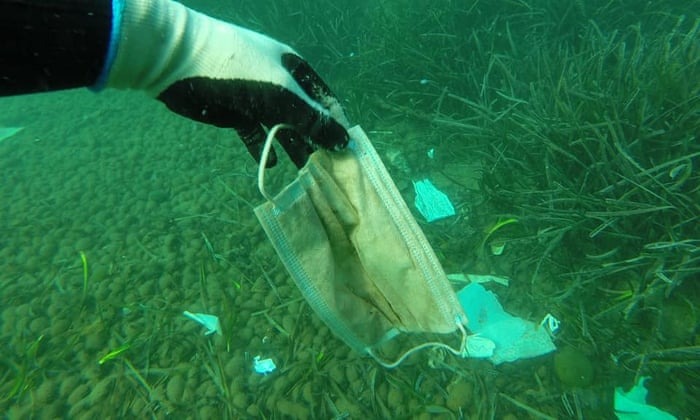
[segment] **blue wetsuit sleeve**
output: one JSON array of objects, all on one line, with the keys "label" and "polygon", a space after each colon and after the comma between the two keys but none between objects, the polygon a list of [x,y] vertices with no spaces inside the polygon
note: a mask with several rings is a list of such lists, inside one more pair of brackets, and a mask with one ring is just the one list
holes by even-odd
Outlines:
[{"label": "blue wetsuit sleeve", "polygon": [[0,0],[0,96],[75,88],[89,86],[98,86],[100,80],[106,78],[109,63],[116,51],[116,42],[111,42],[114,10],[121,10],[122,0],[109,0]]}]

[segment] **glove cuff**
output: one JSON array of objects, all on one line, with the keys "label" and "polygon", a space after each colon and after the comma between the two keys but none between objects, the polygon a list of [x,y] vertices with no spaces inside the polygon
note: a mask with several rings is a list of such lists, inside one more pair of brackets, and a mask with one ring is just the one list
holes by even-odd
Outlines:
[{"label": "glove cuff", "polygon": [[119,39],[121,34],[121,28],[124,4],[124,0],[112,0],[111,4],[112,10],[112,17],[110,37],[108,41],[106,57],[105,58],[102,69],[95,82],[90,88],[96,91],[101,90],[106,87],[108,77],[114,63]]},{"label": "glove cuff", "polygon": [[183,67],[196,47],[191,41],[192,37],[188,37],[193,20],[198,14],[179,3],[169,0],[113,0],[113,29],[105,67],[98,83],[98,87],[107,87],[143,90],[155,97],[177,78],[177,71]]}]

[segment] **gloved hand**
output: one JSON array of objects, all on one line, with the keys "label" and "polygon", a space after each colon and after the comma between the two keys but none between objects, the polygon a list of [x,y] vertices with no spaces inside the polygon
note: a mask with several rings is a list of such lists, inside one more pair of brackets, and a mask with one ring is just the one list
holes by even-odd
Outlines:
[{"label": "gloved hand", "polygon": [[[165,103],[172,111],[198,121],[235,129],[254,158],[259,162],[266,129],[281,122],[295,127],[294,133],[286,130],[277,137],[295,164],[301,168],[312,150],[319,146],[330,149],[343,148],[347,143],[347,120],[337,99],[316,72],[291,48],[263,35],[201,14],[171,0],[123,0],[121,13],[115,11],[112,45],[106,67],[106,86],[111,87],[143,90]],[[266,166],[273,166],[277,159],[271,153]]]}]

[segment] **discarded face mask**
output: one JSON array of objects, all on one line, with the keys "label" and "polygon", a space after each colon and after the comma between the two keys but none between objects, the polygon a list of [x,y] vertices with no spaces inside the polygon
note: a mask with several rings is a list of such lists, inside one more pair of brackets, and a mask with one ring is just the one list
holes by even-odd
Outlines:
[{"label": "discarded face mask", "polygon": [[[442,347],[458,355],[464,355],[466,339],[466,318],[458,300],[436,256],[363,130],[358,125],[349,130],[351,141],[346,150],[333,152],[322,150],[314,152],[295,180],[273,199],[264,190],[264,164],[259,168],[259,188],[268,201],[254,209],[256,215],[286,268],[313,309],[337,336],[358,352],[371,355],[386,367],[395,367],[415,350],[433,346]],[[458,349],[441,342],[425,342],[406,351],[394,362],[385,362],[375,349],[401,333],[426,333],[449,334],[457,331],[461,333]],[[265,162],[272,138],[282,126],[276,126],[270,132],[261,162]],[[444,339],[454,342],[454,337],[448,336]]]}]

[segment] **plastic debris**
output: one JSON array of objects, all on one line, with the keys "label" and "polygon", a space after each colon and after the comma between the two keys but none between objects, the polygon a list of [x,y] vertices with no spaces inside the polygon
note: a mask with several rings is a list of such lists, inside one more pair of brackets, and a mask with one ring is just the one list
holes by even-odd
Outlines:
[{"label": "plastic debris", "polygon": [[447,279],[454,282],[465,283],[483,283],[492,282],[500,284],[504,286],[509,286],[509,279],[490,275],[468,274],[456,273],[454,274],[447,274]]},{"label": "plastic debris", "polygon": [[545,327],[548,329],[551,334],[555,334],[559,329],[560,325],[560,321],[552,315],[548,312],[540,323],[540,327]]},{"label": "plastic debris", "polygon": [[184,311],[183,314],[190,319],[202,325],[206,328],[205,335],[210,335],[215,333],[219,335],[222,335],[220,322],[218,317],[214,315],[199,313],[192,313],[188,311]]},{"label": "plastic debris", "polygon": [[614,402],[615,414],[619,420],[666,420],[677,419],[671,414],[656,407],[646,404],[646,400],[648,392],[644,383],[649,377],[642,376],[635,385],[629,392],[625,392],[621,387],[616,387],[614,395]]},{"label": "plastic debris", "polygon": [[434,159],[435,155],[435,150],[434,148],[430,148],[427,152],[427,156],[431,159]]},{"label": "plastic debris", "polygon": [[270,373],[274,371],[277,367],[273,360],[269,358],[265,359],[261,359],[260,355],[254,357],[253,364],[254,371],[259,374],[265,375]]},{"label": "plastic debris", "polygon": [[448,197],[434,186],[431,181],[427,179],[415,181],[413,183],[416,196],[414,203],[416,207],[425,219],[429,222],[456,215],[454,207]]},{"label": "plastic debris", "polygon": [[506,243],[504,242],[493,242],[489,244],[489,245],[492,255],[497,256],[498,256],[502,255],[505,249]]},{"label": "plastic debris", "polygon": [[496,344],[493,341],[479,335],[473,335],[468,337],[466,345],[465,353],[461,357],[480,358],[488,358],[493,356]]},{"label": "plastic debris", "polygon": [[[495,345],[489,360],[495,364],[513,361],[523,358],[530,358],[551,352],[556,349],[547,330],[533,323],[511,315],[505,311],[493,293],[485,289],[481,284],[471,283],[457,293],[458,298],[469,320],[468,327],[470,331],[478,336],[492,341]],[[466,357],[473,357],[470,353]]]}]

